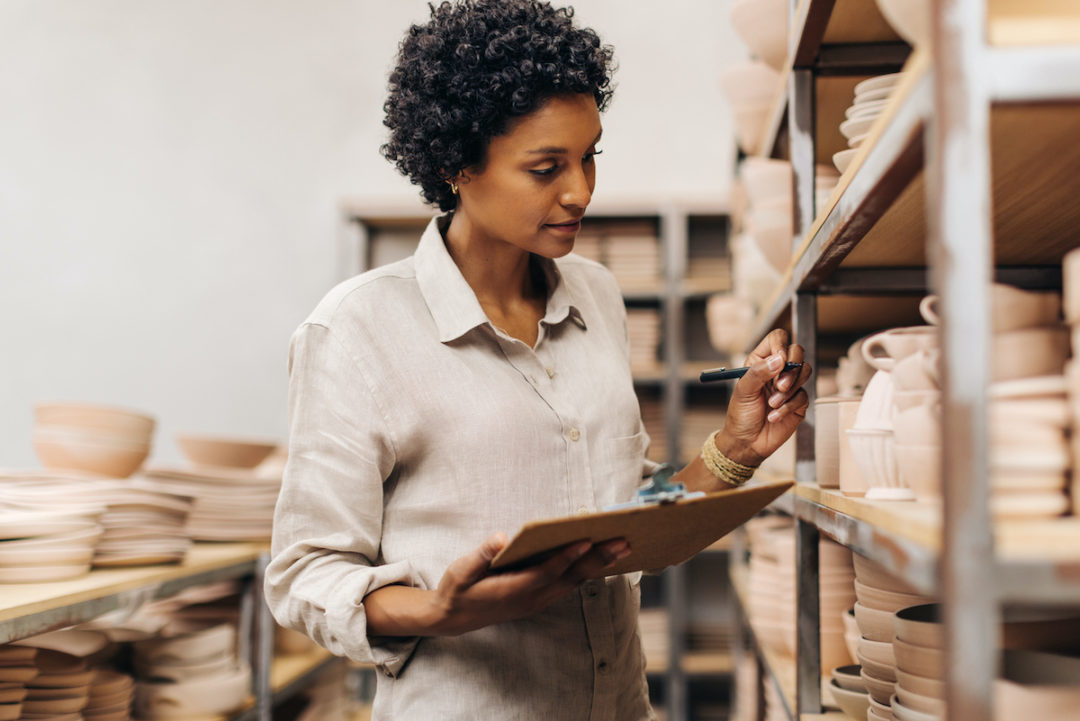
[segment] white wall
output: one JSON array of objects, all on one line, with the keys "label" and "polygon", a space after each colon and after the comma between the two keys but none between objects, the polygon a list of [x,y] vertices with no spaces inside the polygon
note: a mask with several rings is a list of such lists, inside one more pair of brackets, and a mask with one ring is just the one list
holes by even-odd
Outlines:
[{"label": "white wall", "polygon": [[[0,0],[0,467],[36,466],[30,440],[33,402],[48,399],[100,402],[143,409],[159,417],[155,460],[178,459],[171,435],[178,430],[284,437],[286,428],[286,357],[289,334],[335,280],[341,198],[372,195],[412,200],[416,193],[378,153],[385,79],[399,38],[409,22],[426,17],[426,2],[408,0]],[[606,118],[598,197],[726,194],[732,163],[731,122],[717,90],[717,69],[743,52],[726,25],[728,3],[711,0],[579,0],[577,16],[617,48],[619,90]]]}]

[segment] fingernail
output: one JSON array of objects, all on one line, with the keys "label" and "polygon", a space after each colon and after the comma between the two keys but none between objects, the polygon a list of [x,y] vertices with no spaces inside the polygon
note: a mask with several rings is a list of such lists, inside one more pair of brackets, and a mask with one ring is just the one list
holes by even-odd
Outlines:
[{"label": "fingernail", "polygon": [[783,359],[779,353],[773,355],[768,357],[767,362],[767,366],[770,371],[776,371],[780,369],[783,365]]},{"label": "fingernail", "polygon": [[627,545],[626,547],[616,554],[615,560],[621,560],[625,558],[631,554],[631,548]]},{"label": "fingernail", "polygon": [[774,408],[779,407],[783,402],[785,396],[781,393],[774,393],[769,399],[769,405]]},{"label": "fingernail", "polygon": [[767,418],[769,422],[776,422],[780,419],[780,415],[781,415],[779,410],[774,410],[768,414]]},{"label": "fingernail", "polygon": [[777,387],[781,390],[787,391],[792,384],[792,379],[788,376],[782,376],[777,383]]},{"label": "fingernail", "polygon": [[590,549],[592,544],[588,542],[583,542],[575,546],[573,550],[573,554],[575,558],[579,558],[585,555]]}]

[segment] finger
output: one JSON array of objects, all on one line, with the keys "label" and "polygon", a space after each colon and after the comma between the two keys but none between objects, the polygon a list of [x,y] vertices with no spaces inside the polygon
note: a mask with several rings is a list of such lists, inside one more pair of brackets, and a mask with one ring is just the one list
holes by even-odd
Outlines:
[{"label": "finger", "polygon": [[770,408],[778,408],[789,400],[798,389],[802,388],[813,372],[812,366],[804,362],[800,368],[785,372],[773,385],[768,391],[769,395],[768,401]]},{"label": "finger", "polygon": [[788,334],[786,330],[782,329],[774,329],[761,340],[748,359],[748,366],[753,359],[762,360],[774,354],[781,354],[786,359],[786,355],[788,343]]},{"label": "finger", "polygon": [[760,360],[748,361],[748,371],[738,380],[733,391],[734,400],[744,400],[756,398],[764,391],[768,392],[772,391],[770,384],[784,368],[785,358],[777,352]]},{"label": "finger", "polygon": [[768,414],[767,419],[770,423],[777,424],[783,423],[788,418],[793,425],[797,425],[805,416],[809,403],[808,395],[804,389],[800,389],[791,399],[779,407],[774,409]]},{"label": "finger", "polygon": [[622,538],[609,541],[597,546],[570,567],[564,576],[574,587],[584,581],[608,575],[604,572],[613,567],[615,563],[630,555],[631,549],[629,542]]},{"label": "finger", "polygon": [[468,554],[454,561],[449,567],[447,572],[455,589],[460,590],[473,585],[488,572],[492,560],[508,543],[507,537],[504,533],[500,532],[489,537],[477,548]]}]

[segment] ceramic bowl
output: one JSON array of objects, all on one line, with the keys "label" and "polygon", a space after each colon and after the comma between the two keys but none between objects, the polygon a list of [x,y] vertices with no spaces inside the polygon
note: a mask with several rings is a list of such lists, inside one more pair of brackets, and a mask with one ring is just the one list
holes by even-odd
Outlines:
[{"label": "ceramic bowl", "polygon": [[[991,303],[994,311],[992,315],[992,328],[995,334],[1028,328],[1056,326],[1061,324],[1062,306],[1062,297],[1059,293],[1026,291],[1009,285],[995,283],[990,288]],[[920,305],[920,312],[927,322],[935,325],[939,323],[937,296],[931,295],[924,298]]]},{"label": "ceramic bowl", "polygon": [[836,703],[848,716],[859,721],[864,721],[870,704],[869,694],[865,691],[854,691],[839,686],[834,679],[830,684],[830,690]]},{"label": "ceramic bowl", "polygon": [[855,94],[853,104],[858,105],[881,101],[887,101],[890,97],[895,86],[888,86]]},{"label": "ceramic bowl", "polygon": [[227,713],[242,705],[248,697],[250,688],[250,671],[245,665],[226,674],[203,679],[192,680],[179,683],[158,683],[138,682],[136,686],[133,708],[135,716],[165,720],[178,719],[196,716]]},{"label": "ceramic bowl", "polygon": [[884,643],[891,643],[895,636],[892,612],[869,608],[860,603],[856,603],[854,609],[854,615],[861,636],[872,641]]},{"label": "ceramic bowl", "polygon": [[833,681],[844,689],[866,692],[866,685],[861,675],[861,667],[856,664],[838,667],[831,670],[831,674]]},{"label": "ceramic bowl", "polygon": [[[885,590],[868,586],[857,579],[854,585],[859,604],[870,608],[893,613],[901,609],[927,603],[927,599],[923,595]],[[856,615],[859,610],[856,606]]]},{"label": "ceramic bowl", "polygon": [[881,703],[886,703],[892,692],[892,688],[895,683],[896,667],[875,663],[857,653],[857,659],[861,668],[861,672],[864,680],[867,684],[867,688],[871,695],[877,697]]},{"label": "ceramic bowl", "polygon": [[846,633],[852,633],[856,635],[861,635],[857,620],[854,612],[854,608],[850,608],[843,611],[841,615],[842,624]]},{"label": "ceramic bowl", "polygon": [[1001,718],[1027,718],[1051,721],[1063,721],[1075,718],[1077,706],[1080,702],[1080,660],[1075,657],[1029,651],[1007,650],[1002,654],[1002,677],[995,682],[994,694],[995,712],[999,713]]},{"label": "ceramic bowl", "polygon": [[868,710],[868,719],[871,712],[878,718],[889,719],[893,718],[892,710],[890,705],[891,699],[883,703],[880,702],[871,695],[870,698],[870,707]]},{"label": "ceramic bowl", "polygon": [[265,459],[276,449],[278,444],[272,441],[249,440],[188,434],[177,434],[175,438],[178,445],[189,461],[200,466],[247,468],[254,468]]},{"label": "ceramic bowl", "polygon": [[738,104],[733,102],[733,114],[735,122],[736,138],[738,144],[744,153],[752,153],[756,152],[772,107],[771,101],[760,103]]},{"label": "ceramic bowl", "polygon": [[35,424],[68,427],[76,427],[132,442],[146,442],[151,439],[156,423],[155,418],[140,412],[106,406],[86,404],[56,403],[40,403],[35,405]]},{"label": "ceramic bowl", "polygon": [[937,716],[945,716],[946,705],[944,700],[928,696],[921,695],[903,688],[898,682],[896,688],[895,695],[901,704],[911,710],[923,713],[931,714]]},{"label": "ceramic bowl", "polygon": [[886,100],[877,100],[877,101],[858,103],[848,107],[845,112],[845,118],[850,118],[854,116],[870,114],[881,114],[889,102]]},{"label": "ceramic bowl", "polygon": [[790,205],[792,194],[792,169],[789,161],[757,157],[744,158],[739,167],[739,173],[752,204],[759,204],[771,199],[782,198]]},{"label": "ceramic bowl", "polygon": [[896,638],[914,645],[939,649],[944,649],[944,633],[942,625],[942,616],[943,610],[941,604],[924,604],[898,610],[894,615],[894,629]]},{"label": "ceramic bowl", "polygon": [[913,326],[890,329],[867,338],[861,347],[863,356],[867,363],[879,370],[892,371],[897,363],[910,355],[924,350],[928,351],[939,347],[939,335],[936,326],[928,325],[926,326]]},{"label": "ceramic bowl", "polygon": [[916,594],[916,590],[904,581],[888,571],[884,566],[859,554],[852,554],[852,560],[856,579],[865,586],[900,593]]},{"label": "ceramic bowl", "polygon": [[787,53],[787,33],[789,9],[786,0],[737,0],[731,10],[731,23],[736,32],[746,44],[752,53],[778,72],[783,69]]},{"label": "ceramic bowl", "polygon": [[233,654],[236,647],[236,628],[228,623],[213,625],[198,631],[183,634],[172,638],[157,638],[135,643],[136,660],[143,664],[150,665],[194,663]]},{"label": "ceramic bowl", "polygon": [[737,107],[748,107],[758,105],[766,105],[766,112],[779,91],[781,74],[762,61],[749,61],[730,65],[720,72],[720,85],[728,99]]},{"label": "ceramic bowl", "polygon": [[929,44],[931,29],[931,0],[876,0],[876,4],[882,15],[897,34],[913,46]]},{"label": "ceramic bowl", "polygon": [[793,249],[793,235],[789,221],[781,220],[768,225],[756,225],[748,230],[758,248],[774,270],[781,273],[785,272],[790,262]]},{"label": "ceramic bowl", "polygon": [[40,425],[34,428],[32,439],[35,452],[44,466],[51,469],[67,469],[85,471],[112,478],[127,478],[136,472],[150,454],[151,446],[148,442],[132,442],[105,440],[92,432],[84,433],[77,430]]},{"label": "ceramic bowl", "polygon": [[857,112],[855,117],[847,118],[839,127],[841,134],[849,140],[858,136],[865,136],[876,119],[877,114],[860,117]]},{"label": "ceramic bowl", "polygon": [[897,443],[895,449],[900,479],[903,484],[912,490],[916,501],[923,503],[937,503],[941,501],[942,487],[942,446],[938,444],[908,445]]},{"label": "ceramic bowl", "polygon": [[891,642],[884,642],[874,641],[864,637],[859,640],[857,651],[863,658],[868,659],[875,663],[890,666],[895,666],[896,662]]},{"label": "ceramic bowl", "polygon": [[924,697],[944,700],[947,686],[943,680],[924,677],[911,674],[901,669],[897,669],[897,686],[902,687],[906,690]]},{"label": "ceramic bowl", "polygon": [[901,72],[878,75],[859,82],[854,89],[854,94],[856,97],[863,96],[871,92],[886,89],[890,89],[896,86],[905,75]]},{"label": "ceramic bowl", "polygon": [[995,334],[992,340],[992,380],[996,382],[1033,376],[1054,375],[1061,375],[1070,349],[1069,331],[1063,327],[1050,327],[1028,328]]},{"label": "ceramic bowl", "polygon": [[918,711],[902,704],[895,695],[891,700],[892,717],[898,721],[944,721],[944,717],[940,715]]},{"label": "ceramic bowl", "polygon": [[945,670],[944,650],[919,646],[897,639],[892,642],[898,668],[915,675],[932,678],[944,678]]}]

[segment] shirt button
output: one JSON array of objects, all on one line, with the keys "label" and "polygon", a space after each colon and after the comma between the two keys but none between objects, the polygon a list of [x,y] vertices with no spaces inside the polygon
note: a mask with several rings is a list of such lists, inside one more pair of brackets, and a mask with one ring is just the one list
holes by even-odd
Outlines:
[{"label": "shirt button", "polygon": [[581,506],[577,509],[577,513],[580,515],[584,515],[590,512],[586,506]]},{"label": "shirt button", "polygon": [[604,660],[600,660],[597,665],[597,669],[599,673],[604,674],[608,673],[610,669],[609,664]]},{"label": "shirt button", "polygon": [[549,378],[554,378],[555,374],[555,370],[551,367],[546,367],[545,370]]},{"label": "shirt button", "polygon": [[568,433],[570,440],[575,442],[579,440],[581,436],[580,431],[576,427],[570,429]]},{"label": "shirt button", "polygon": [[599,590],[595,583],[590,582],[585,584],[585,593],[587,597],[592,598],[596,598],[599,594]]}]

